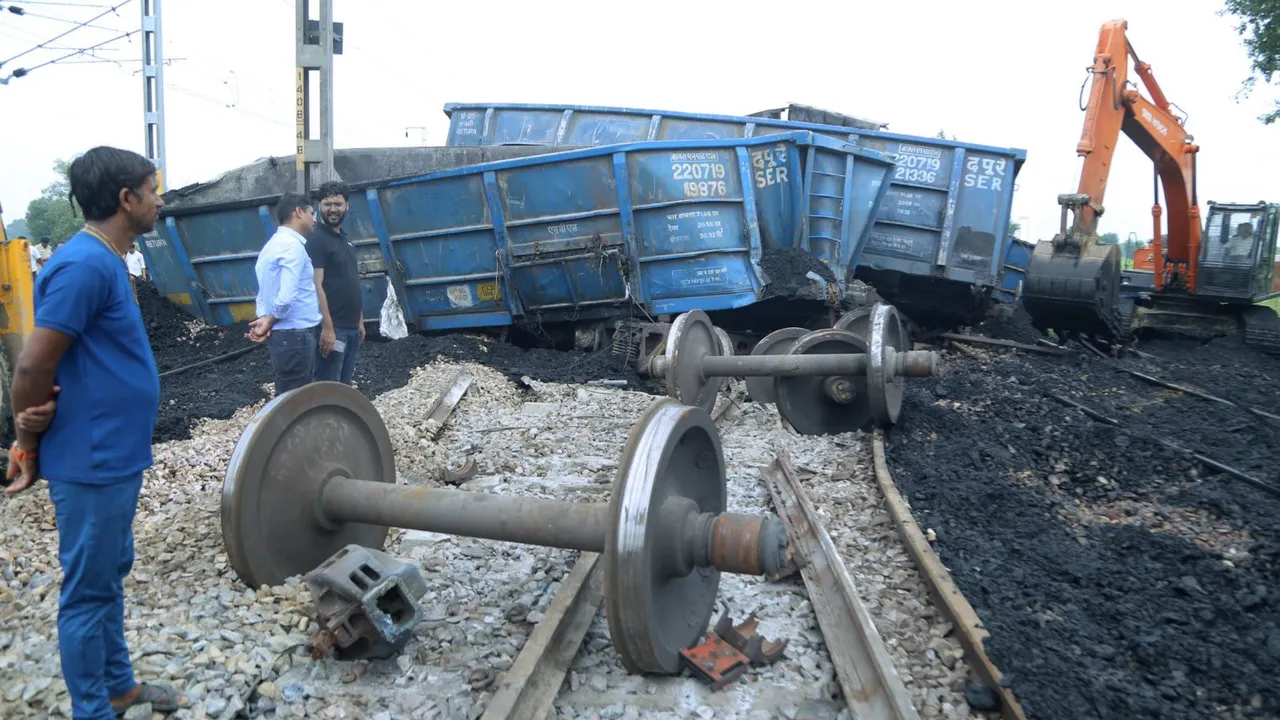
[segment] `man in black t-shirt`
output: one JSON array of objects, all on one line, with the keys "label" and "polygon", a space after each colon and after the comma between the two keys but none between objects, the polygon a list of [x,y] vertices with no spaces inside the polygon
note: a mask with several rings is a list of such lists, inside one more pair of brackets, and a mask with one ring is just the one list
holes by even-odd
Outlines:
[{"label": "man in black t-shirt", "polygon": [[322,319],[318,356],[313,376],[314,381],[338,381],[352,385],[357,353],[366,336],[362,314],[362,297],[357,259],[354,247],[341,227],[348,209],[346,188],[340,182],[325,182],[319,189],[321,220],[308,237],[306,247],[315,270],[315,280]]}]

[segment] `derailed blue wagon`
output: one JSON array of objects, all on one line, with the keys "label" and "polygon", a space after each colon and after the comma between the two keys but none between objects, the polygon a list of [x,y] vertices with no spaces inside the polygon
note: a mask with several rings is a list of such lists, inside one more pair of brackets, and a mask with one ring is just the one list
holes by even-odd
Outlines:
[{"label": "derailed blue wagon", "polygon": [[[336,163],[353,192],[346,226],[360,257],[367,319],[377,319],[388,285],[393,287],[409,324],[419,330],[444,330],[680,313],[692,309],[711,311],[745,307],[760,299],[769,280],[759,264],[765,252],[788,248],[804,248],[835,270],[858,264],[875,216],[886,195],[893,162],[879,152],[799,130],[761,138],[630,143],[557,152],[510,148],[515,157],[472,163],[476,151],[502,154],[498,148],[414,148],[417,163],[435,171],[388,178],[375,163]],[[216,182],[169,193],[156,236],[144,239],[144,252],[161,293],[212,324],[227,325],[252,318],[257,285],[253,267],[258,252],[274,230],[273,205],[289,183],[290,158],[258,162]]]},{"label": "derailed blue wagon", "polygon": [[990,301],[1012,305],[1019,298],[1032,246],[1008,233],[1015,179],[1026,157],[1026,151],[884,132],[867,123],[852,123],[859,126],[825,125],[768,118],[728,116],[610,107],[522,104],[448,103],[443,110],[450,116],[449,146],[563,146],[604,145],[624,142],[756,138],[801,130],[882,152],[897,158],[887,198],[880,208],[854,272],[918,321],[933,316],[941,323],[979,319]]}]

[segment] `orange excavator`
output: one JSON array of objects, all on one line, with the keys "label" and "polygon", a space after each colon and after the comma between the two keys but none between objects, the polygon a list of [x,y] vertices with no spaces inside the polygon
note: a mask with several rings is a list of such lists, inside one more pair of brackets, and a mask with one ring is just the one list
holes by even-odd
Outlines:
[{"label": "orange excavator", "polygon": [[[1126,37],[1127,21],[1114,19],[1102,27],[1090,72],[1092,82],[1077,153],[1085,160],[1077,192],[1058,196],[1062,220],[1058,235],[1036,245],[1024,285],[1023,304],[1037,327],[1060,334],[1083,333],[1121,344],[1143,327],[1201,335],[1242,335],[1245,343],[1280,351],[1280,316],[1259,302],[1277,296],[1277,231],[1280,227],[1280,205],[1273,203],[1210,203],[1203,227],[1197,194],[1196,161],[1199,149],[1184,127],[1186,118],[1164,95],[1149,64],[1141,61]],[[1133,270],[1123,270],[1119,245],[1099,243],[1098,226],[1113,156],[1122,132],[1150,158],[1154,167],[1153,240],[1149,248],[1137,255]],[[1145,97],[1130,80],[1130,57],[1134,71],[1151,97]],[[1159,203],[1162,188],[1167,209]]]}]

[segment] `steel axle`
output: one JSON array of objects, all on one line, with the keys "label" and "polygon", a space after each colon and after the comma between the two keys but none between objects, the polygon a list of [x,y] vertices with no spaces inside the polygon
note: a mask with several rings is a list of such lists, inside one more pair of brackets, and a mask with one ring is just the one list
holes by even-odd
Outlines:
[{"label": "steel axle", "polygon": [[[588,504],[426,487],[411,487],[345,477],[334,477],[320,487],[321,524],[362,523],[500,541],[600,553],[604,553],[611,520],[608,504]],[[691,500],[677,496],[668,498],[660,510],[658,537],[663,541],[665,565],[685,576],[695,568],[713,567],[721,571],[739,574],[772,575],[786,567],[784,528],[777,517],[726,513],[702,513]],[[742,543],[752,544],[750,552],[737,552]]]},{"label": "steel axle", "polygon": [[725,463],[720,438],[708,412],[663,397],[654,402],[633,427],[623,451],[609,504],[582,504],[454,490],[397,485],[389,431],[371,403],[355,389],[340,383],[319,381],[272,399],[248,424],[228,464],[222,495],[222,533],[231,566],[248,586],[275,585],[314,569],[351,544],[381,550],[391,526],[457,535],[601,553],[605,571],[605,599],[611,639],[629,671],[671,674],[681,671],[680,651],[697,643],[711,621],[721,572],[761,575],[778,573],[791,563],[783,526],[776,516],[727,513]]},{"label": "steel axle", "polygon": [[[864,353],[794,356],[792,355],[703,356],[699,369],[704,378],[723,377],[788,377],[854,375],[865,375],[870,364],[870,357]],[[935,351],[920,350],[898,351],[890,347],[887,351],[887,365],[895,377],[929,377],[935,375],[938,355]],[[655,356],[650,359],[650,374],[655,377],[666,377],[668,365],[666,356]]]}]

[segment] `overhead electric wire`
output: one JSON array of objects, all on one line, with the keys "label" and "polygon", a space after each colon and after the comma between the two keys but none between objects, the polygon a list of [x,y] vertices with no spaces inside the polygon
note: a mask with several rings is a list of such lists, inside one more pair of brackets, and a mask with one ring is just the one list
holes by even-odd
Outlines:
[{"label": "overhead electric wire", "polygon": [[22,4],[28,5],[60,6],[82,8],[99,8],[110,7],[106,5],[69,2],[59,2],[35,0],[21,0]]},{"label": "overhead electric wire", "polygon": [[[113,6],[84,22],[75,24],[76,26],[27,50],[6,59],[0,62],[1,67],[19,58],[43,48],[73,32],[92,23],[102,17],[117,10],[130,2],[132,0],[125,0]],[[32,68],[25,70],[24,74],[29,73]],[[20,75],[11,75],[11,77],[16,77]]]},{"label": "overhead electric wire", "polygon": [[[131,59],[119,59],[102,57],[91,55],[87,59],[79,60],[65,60],[58,63],[60,65],[103,64],[109,64],[121,66],[125,63],[135,64],[143,62],[141,58]],[[163,63],[168,66],[177,61],[185,60],[187,58],[166,58]],[[132,71],[136,74],[137,71]]]},{"label": "overhead electric wire", "polygon": [[127,38],[141,31],[139,30],[133,30],[120,35],[92,46],[75,51],[46,62],[41,63],[30,68],[19,68],[11,72],[9,76],[0,79],[0,84],[7,85],[10,79],[25,77],[35,70],[87,53],[91,54],[92,51],[102,46],[118,40]]},{"label": "overhead electric wire", "polygon": [[[21,12],[19,16],[41,19],[86,27],[88,28],[119,32],[119,28],[111,28],[98,25],[94,25],[89,22],[82,23],[71,19],[29,12]],[[14,8],[15,6],[9,4],[8,8]]]},{"label": "overhead electric wire", "polygon": [[[78,46],[60,46],[49,46],[45,48],[45,50],[66,52],[71,51],[79,51],[84,49]],[[110,51],[114,52],[119,50],[122,48],[100,48],[94,52]],[[115,32],[119,33],[125,31],[117,29]]]}]

